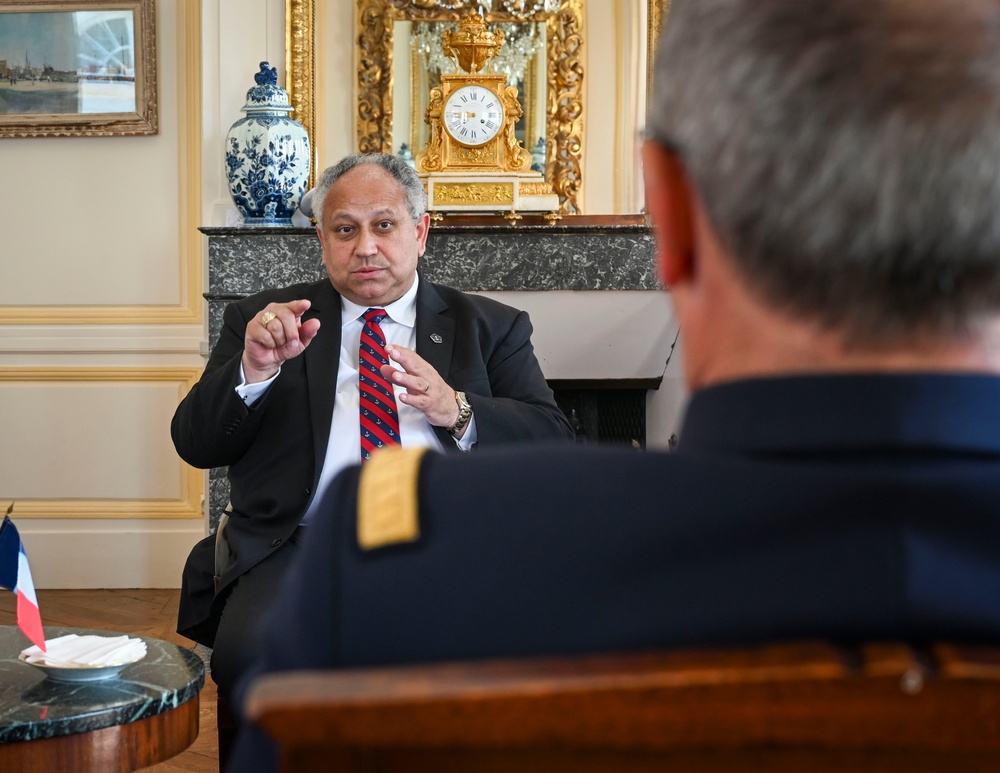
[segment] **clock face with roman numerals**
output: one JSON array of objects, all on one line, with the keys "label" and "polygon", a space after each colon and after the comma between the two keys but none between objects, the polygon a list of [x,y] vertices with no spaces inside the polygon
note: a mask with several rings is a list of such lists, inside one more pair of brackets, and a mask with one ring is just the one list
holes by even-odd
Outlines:
[{"label": "clock face with roman numerals", "polygon": [[444,128],[452,138],[461,144],[474,147],[483,145],[496,137],[503,127],[504,111],[500,98],[491,90],[475,85],[466,85],[455,90],[449,97],[445,105],[442,118]]}]

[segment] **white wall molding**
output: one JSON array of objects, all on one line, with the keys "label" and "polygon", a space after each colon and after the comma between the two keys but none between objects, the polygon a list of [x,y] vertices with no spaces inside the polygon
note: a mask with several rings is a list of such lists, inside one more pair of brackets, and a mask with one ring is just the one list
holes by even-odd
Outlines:
[{"label": "white wall molding", "polygon": [[65,520],[51,519],[34,521],[23,519],[17,521],[18,530],[24,544],[36,588],[47,589],[108,588],[179,588],[184,562],[194,544],[207,533],[204,521],[143,521]]},{"label": "white wall molding", "polygon": [[8,329],[0,340],[0,354],[81,355],[110,354],[114,355],[137,354],[188,354],[197,353],[204,336],[203,324],[181,326],[173,325],[152,325],[137,331],[136,327],[104,326],[33,325]]},{"label": "white wall molding", "polygon": [[199,367],[122,367],[4,366],[0,368],[0,414],[6,427],[18,427],[18,439],[11,444],[11,455],[0,471],[0,496],[17,502],[17,512],[22,518],[43,519],[107,518],[112,519],[203,519],[204,475],[178,459],[170,443],[169,424],[174,408],[200,376]]}]

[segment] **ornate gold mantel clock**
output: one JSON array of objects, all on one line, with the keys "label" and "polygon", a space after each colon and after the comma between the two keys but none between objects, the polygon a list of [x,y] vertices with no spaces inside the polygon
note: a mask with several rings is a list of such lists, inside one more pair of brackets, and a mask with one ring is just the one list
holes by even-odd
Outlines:
[{"label": "ornate gold mantel clock", "polygon": [[505,75],[480,72],[503,46],[504,34],[501,30],[489,31],[481,14],[474,13],[460,20],[457,30],[446,30],[442,36],[444,55],[454,58],[465,74],[442,74],[442,85],[431,90],[424,121],[432,128],[428,145],[416,155],[416,168],[427,190],[428,208],[432,213],[457,212],[503,212],[508,219],[517,220],[522,212],[545,212],[547,219],[558,219],[559,199],[541,174],[530,169],[530,155],[515,136],[514,127],[522,112],[516,87],[507,85]]}]

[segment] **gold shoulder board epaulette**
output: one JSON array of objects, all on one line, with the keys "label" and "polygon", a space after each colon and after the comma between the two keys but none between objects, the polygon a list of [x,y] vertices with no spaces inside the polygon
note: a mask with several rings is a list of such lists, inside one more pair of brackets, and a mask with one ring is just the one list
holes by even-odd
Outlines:
[{"label": "gold shoulder board epaulette", "polygon": [[359,487],[357,517],[357,530],[359,546],[363,549],[368,550],[391,544],[414,541],[419,537],[418,482],[420,463],[427,448],[411,448],[392,447],[381,449],[366,462],[362,470]]}]

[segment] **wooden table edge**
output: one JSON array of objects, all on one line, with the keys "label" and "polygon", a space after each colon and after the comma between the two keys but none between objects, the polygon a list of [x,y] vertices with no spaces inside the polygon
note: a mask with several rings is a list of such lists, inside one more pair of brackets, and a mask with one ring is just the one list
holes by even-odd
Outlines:
[{"label": "wooden table edge", "polygon": [[84,732],[41,739],[8,742],[0,745],[0,770],[18,771],[22,773],[49,773],[53,770],[93,770],[108,773],[129,772],[165,761],[187,749],[197,739],[199,728],[200,696],[196,694],[182,704],[166,711],[132,722]]}]

